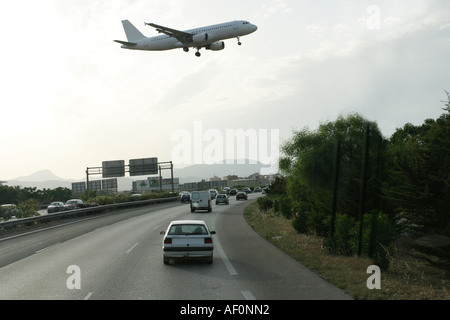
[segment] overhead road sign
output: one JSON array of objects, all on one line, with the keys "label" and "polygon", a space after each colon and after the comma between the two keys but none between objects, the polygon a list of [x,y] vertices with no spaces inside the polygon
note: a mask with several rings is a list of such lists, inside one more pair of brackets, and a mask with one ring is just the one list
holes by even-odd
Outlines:
[{"label": "overhead road sign", "polygon": [[125,161],[123,160],[119,160],[115,161],[103,161],[102,164],[102,174],[103,178],[107,178],[124,177],[125,175]]},{"label": "overhead road sign", "polygon": [[129,161],[129,172],[130,176],[134,176],[151,175],[158,174],[158,158],[155,157],[153,158],[133,159]]}]

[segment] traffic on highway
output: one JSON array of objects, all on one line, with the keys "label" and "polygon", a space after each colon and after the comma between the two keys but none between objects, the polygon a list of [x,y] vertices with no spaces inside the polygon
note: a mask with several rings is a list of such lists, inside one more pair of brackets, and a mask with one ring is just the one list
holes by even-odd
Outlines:
[{"label": "traffic on highway", "polygon": [[[212,209],[191,212],[189,202],[175,202],[122,210],[118,213],[96,216],[0,239],[0,299],[61,300],[141,300],[283,300],[314,299],[352,299],[348,294],[330,284],[313,272],[260,237],[245,221],[243,210],[248,203],[263,195],[259,193],[249,193],[247,201],[238,200],[233,196],[229,196],[229,205],[211,203]],[[202,250],[211,254],[205,261],[189,258],[187,246],[197,243],[197,250],[201,241]],[[174,250],[166,250],[169,234],[173,245],[178,241],[177,247],[185,246],[183,255],[176,255]],[[169,228],[174,221],[182,221],[182,228]],[[199,229],[186,226],[196,224]],[[182,236],[195,238],[188,241]]]}]

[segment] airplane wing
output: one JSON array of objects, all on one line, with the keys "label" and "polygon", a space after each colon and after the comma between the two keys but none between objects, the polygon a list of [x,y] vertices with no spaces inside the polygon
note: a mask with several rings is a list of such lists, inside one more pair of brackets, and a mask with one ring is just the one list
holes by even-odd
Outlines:
[{"label": "airplane wing", "polygon": [[158,32],[163,33],[171,37],[173,37],[183,43],[187,43],[192,42],[192,34],[185,32],[169,28],[155,24],[151,23],[145,23],[145,25],[148,25],[154,27]]}]

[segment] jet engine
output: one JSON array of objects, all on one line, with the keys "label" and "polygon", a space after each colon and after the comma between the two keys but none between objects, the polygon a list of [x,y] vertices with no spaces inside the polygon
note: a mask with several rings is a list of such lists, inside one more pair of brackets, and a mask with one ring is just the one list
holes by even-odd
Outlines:
[{"label": "jet engine", "polygon": [[225,48],[225,44],[224,41],[218,41],[206,46],[207,51],[208,50],[217,51],[223,50]]},{"label": "jet engine", "polygon": [[197,34],[192,37],[192,42],[196,43],[200,43],[207,42],[210,37],[208,34],[209,33],[199,33],[201,34]]}]

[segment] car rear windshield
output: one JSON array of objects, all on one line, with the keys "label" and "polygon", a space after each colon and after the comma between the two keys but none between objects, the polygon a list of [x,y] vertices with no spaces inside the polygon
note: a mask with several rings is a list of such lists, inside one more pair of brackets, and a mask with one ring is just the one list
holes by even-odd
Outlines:
[{"label": "car rear windshield", "polygon": [[184,224],[182,225],[175,225],[171,226],[171,227],[168,234],[171,235],[207,235],[208,233],[206,228],[204,225],[190,224]]}]

